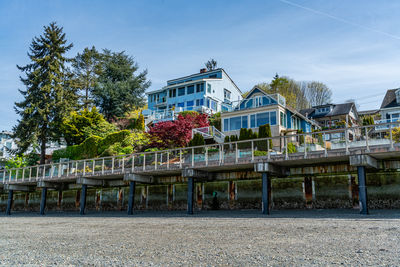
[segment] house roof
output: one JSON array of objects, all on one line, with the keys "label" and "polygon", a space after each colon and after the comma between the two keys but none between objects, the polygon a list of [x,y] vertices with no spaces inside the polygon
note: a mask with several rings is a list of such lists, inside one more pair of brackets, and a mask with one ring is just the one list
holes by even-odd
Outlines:
[{"label": "house roof", "polygon": [[[350,103],[336,104],[330,104],[326,105],[316,106],[312,108],[300,110],[300,113],[310,118],[333,117],[331,116],[345,115],[349,114],[353,107],[355,110],[355,104],[351,102]],[[315,114],[315,111],[319,108],[323,107],[327,107],[328,106],[333,106],[333,109],[328,113],[319,114]]]},{"label": "house roof", "polygon": [[400,88],[395,88],[397,89],[393,89],[387,90],[386,94],[383,100],[381,105],[381,109],[384,108],[396,107],[400,106],[397,102],[396,100],[396,96],[395,92]]},{"label": "house roof", "polygon": [[375,109],[377,110],[370,110],[358,111],[358,114],[361,115],[374,115],[378,113],[379,113],[379,109]]},{"label": "house roof", "polygon": [[[172,86],[176,86],[176,84],[168,85],[169,82],[172,82],[177,80],[186,79],[193,77],[199,76],[201,75],[208,74],[216,72],[221,71],[226,75],[235,87],[239,92],[241,95],[242,93],[242,91],[240,89],[232,79],[226,72],[223,68],[219,68],[214,70],[205,72],[206,73],[197,73],[175,79],[167,80],[167,86],[162,87],[164,88],[153,90],[145,93],[148,94],[152,94],[158,92],[164,91],[165,89],[166,88]],[[203,78],[203,80],[210,80],[217,79],[219,78]],[[192,80],[191,82],[193,82]]]}]

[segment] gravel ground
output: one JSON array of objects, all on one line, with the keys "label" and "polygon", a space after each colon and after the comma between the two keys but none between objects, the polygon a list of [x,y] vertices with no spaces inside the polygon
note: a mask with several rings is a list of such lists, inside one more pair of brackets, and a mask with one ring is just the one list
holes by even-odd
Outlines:
[{"label": "gravel ground", "polygon": [[275,211],[268,217],[260,215],[258,211],[230,211],[202,212],[190,217],[181,212],[145,212],[129,217],[121,213],[90,213],[82,217],[74,213],[50,213],[43,217],[30,213],[15,213],[10,217],[0,216],[0,265],[94,265],[99,266],[118,265],[163,266],[167,265],[224,266],[230,265],[239,266],[257,265],[255,266],[343,265],[396,266],[400,265],[400,210],[374,211],[368,216],[359,216],[355,210],[309,210],[307,211]]}]

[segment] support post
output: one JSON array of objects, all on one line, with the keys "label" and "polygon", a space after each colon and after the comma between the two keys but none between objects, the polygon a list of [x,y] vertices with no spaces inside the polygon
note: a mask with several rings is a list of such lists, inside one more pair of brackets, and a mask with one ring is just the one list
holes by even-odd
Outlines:
[{"label": "support post", "polygon": [[11,211],[13,200],[13,190],[9,190],[8,197],[6,212],[6,215],[11,215]]},{"label": "support post", "polygon": [[368,209],[367,191],[366,180],[365,166],[359,166],[357,167],[358,175],[359,195],[360,214],[364,214],[365,215],[369,214]]},{"label": "support post", "polygon": [[262,172],[262,214],[269,215],[270,213],[270,202],[270,180],[267,172]]},{"label": "support post", "polygon": [[87,185],[86,184],[82,184],[81,194],[80,201],[80,215],[84,215],[85,214],[86,198]]},{"label": "support post", "polygon": [[135,190],[135,186],[136,182],[134,181],[130,181],[130,187],[128,203],[128,215],[133,215],[134,204]]},{"label": "support post", "polygon": [[41,196],[40,209],[40,215],[44,215],[45,213],[46,202],[47,196],[47,187],[43,187],[42,190]]},{"label": "support post", "polygon": [[188,177],[188,187],[187,204],[187,213],[190,215],[194,214],[193,213],[193,203],[194,185],[194,178],[192,177]]}]

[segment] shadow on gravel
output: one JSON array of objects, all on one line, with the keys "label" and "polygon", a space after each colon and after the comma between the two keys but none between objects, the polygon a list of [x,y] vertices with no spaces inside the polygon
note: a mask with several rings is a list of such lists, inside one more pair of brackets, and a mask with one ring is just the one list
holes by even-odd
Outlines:
[{"label": "shadow on gravel", "polygon": [[134,215],[127,215],[125,211],[116,212],[114,211],[107,211],[103,212],[89,211],[83,216],[78,213],[80,212],[58,212],[50,211],[45,214],[47,215],[42,216],[37,212],[13,212],[11,216],[6,216],[3,211],[0,215],[0,217],[73,217],[82,218],[86,217],[123,218],[123,217],[130,218],[174,218],[235,218],[285,218],[292,219],[299,218],[322,219],[357,219],[361,220],[388,219],[400,219],[400,210],[370,210],[370,215],[362,215],[358,213],[358,210],[340,209],[325,209],[321,210],[281,210],[271,211],[271,215],[264,215],[258,210],[230,210],[208,211],[198,211],[191,215],[186,214],[186,211],[135,211]]}]

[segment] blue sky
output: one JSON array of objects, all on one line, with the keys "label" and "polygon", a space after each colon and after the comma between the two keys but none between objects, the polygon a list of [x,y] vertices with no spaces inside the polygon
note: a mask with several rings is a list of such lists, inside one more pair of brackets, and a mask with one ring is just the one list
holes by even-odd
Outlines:
[{"label": "blue sky", "polygon": [[219,66],[224,68],[242,90],[246,91],[259,82],[268,82],[277,73],[288,76],[296,80],[316,80],[324,82],[333,90],[333,102],[342,102],[351,98],[356,99],[361,110],[378,108],[387,89],[400,87],[400,1],[370,1],[324,0],[214,1],[155,1],[61,1],[57,0],[35,1],[1,0],[0,5],[0,90],[2,94],[0,101],[0,130],[10,130],[18,118],[13,109],[14,102],[22,99],[17,88],[22,88],[16,64],[23,65],[28,62],[26,54],[32,38],[41,34],[44,26],[54,20],[64,27],[67,39],[75,45],[68,55],[72,57],[86,47],[94,45],[99,49],[106,48],[116,51],[125,51],[134,57],[141,69],[147,68],[152,85],[150,90],[156,89],[165,84],[166,80],[198,72],[209,58],[216,58]]}]

